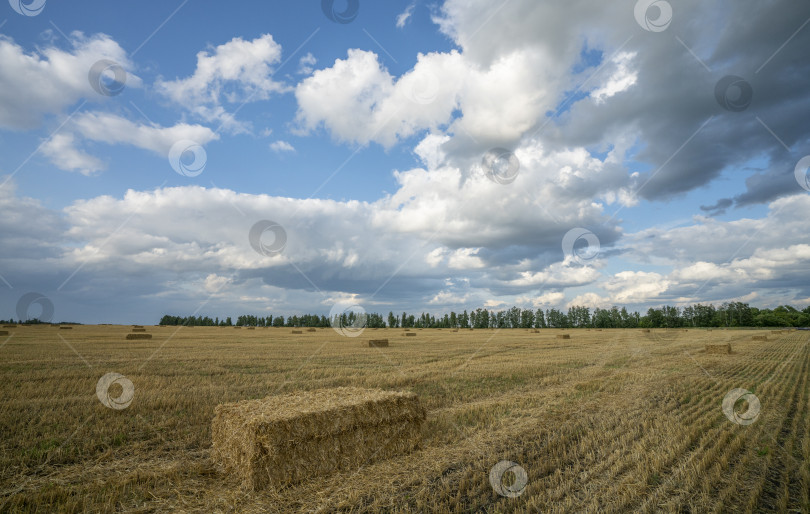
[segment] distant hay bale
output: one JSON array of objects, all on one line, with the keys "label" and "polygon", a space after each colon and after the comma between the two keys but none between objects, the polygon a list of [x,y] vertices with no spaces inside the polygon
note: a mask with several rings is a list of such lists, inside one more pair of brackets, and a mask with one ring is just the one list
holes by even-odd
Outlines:
[{"label": "distant hay bale", "polygon": [[459,329],[457,328],[455,329],[453,329],[452,332],[459,332]]},{"label": "distant hay bale", "polygon": [[650,329],[643,329],[642,332],[645,333],[650,333]]},{"label": "distant hay bale", "polygon": [[602,331],[602,329],[596,329],[596,331]]},{"label": "distant hay bale", "polygon": [[314,328],[311,328],[307,329],[307,332],[316,332],[316,329]]},{"label": "distant hay bale", "polygon": [[249,327],[246,327],[248,331],[249,330],[255,330],[255,327],[251,327],[253,326]]},{"label": "distant hay bale", "polygon": [[345,469],[359,468],[373,460],[380,460],[412,451],[419,446],[422,424],[427,414],[415,394],[407,392],[392,392],[375,389],[343,387],[301,392],[218,405],[212,423],[212,459],[222,472],[237,476],[247,489],[275,488]]},{"label": "distant hay bale", "polygon": [[540,330],[538,329],[534,329],[530,332],[535,333],[540,333]]},{"label": "distant hay bale", "polygon": [[705,344],[706,353],[713,354],[731,354],[731,344]]},{"label": "distant hay bale", "polygon": [[9,334],[9,332],[4,330],[2,331],[0,331],[0,336],[4,336]]},{"label": "distant hay bale", "polygon": [[63,329],[73,329],[73,327],[71,326],[61,326],[58,328]]},{"label": "distant hay bale", "polygon": [[130,333],[126,335],[126,339],[129,340],[150,339],[152,338],[152,334],[144,333]]},{"label": "distant hay bale", "polygon": [[752,340],[757,341],[767,341],[767,336],[765,335],[756,335],[752,337]]},{"label": "distant hay bale", "polygon": [[294,330],[290,332],[293,334],[303,334],[303,332],[299,330]]},{"label": "distant hay bale", "polygon": [[132,331],[133,333],[138,332],[146,332],[146,329],[144,328],[133,328]]},{"label": "distant hay bale", "polygon": [[239,326],[234,326],[233,328],[237,329],[241,329],[243,327]]},{"label": "distant hay bale", "polygon": [[418,334],[411,332],[407,332],[403,334],[406,336],[409,336],[414,337]]},{"label": "distant hay bale", "polygon": [[15,328],[18,326],[15,324],[7,324],[2,326],[4,327],[2,328]]},{"label": "distant hay bale", "polygon": [[570,335],[568,334],[559,334],[555,336],[557,337],[555,338],[560,339],[570,339]]},{"label": "distant hay bale", "polygon": [[373,339],[368,341],[369,348],[370,347],[388,347],[389,345],[388,339]]},{"label": "distant hay bale", "polygon": [[141,325],[132,325],[132,328],[145,328]]}]

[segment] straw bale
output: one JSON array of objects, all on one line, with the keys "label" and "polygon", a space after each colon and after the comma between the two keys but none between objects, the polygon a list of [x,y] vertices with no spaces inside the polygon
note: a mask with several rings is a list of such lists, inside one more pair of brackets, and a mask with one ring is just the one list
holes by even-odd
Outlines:
[{"label": "straw bale", "polygon": [[4,330],[2,331],[0,331],[0,336],[4,336],[9,334],[9,332]]},{"label": "straw bale", "polygon": [[555,336],[557,337],[555,338],[560,339],[570,339],[570,335],[568,334],[559,334]]},{"label": "straw bale", "polygon": [[731,344],[705,344],[706,353],[719,354],[731,354]]},{"label": "straw bale", "polygon": [[58,328],[63,329],[73,329],[73,327],[71,326],[61,326]]},{"label": "straw bale", "polygon": [[403,334],[406,336],[409,336],[414,337],[418,334],[411,332],[407,332]]},{"label": "straw bale", "polygon": [[239,477],[247,489],[275,488],[339,470],[358,467],[372,460],[382,459],[411,451],[419,445],[422,424],[427,414],[415,394],[348,387],[301,392],[216,406],[212,427],[212,458],[222,472]]},{"label": "straw bale", "polygon": [[126,339],[128,340],[145,339],[151,339],[152,335],[151,334],[143,333],[130,333],[126,335]]},{"label": "straw bale", "polygon": [[299,330],[292,330],[291,333],[294,334],[303,334],[303,332]]},{"label": "straw bale", "polygon": [[133,328],[132,331],[133,333],[140,332],[146,332],[146,329],[144,328]]},{"label": "straw bale", "polygon": [[389,345],[388,339],[372,339],[368,341],[369,347],[388,347]]},{"label": "straw bale", "polygon": [[18,326],[15,324],[7,324],[2,326],[4,327],[2,328],[15,328]]},{"label": "straw bale", "polygon": [[308,327],[307,332],[316,332],[316,329],[314,328],[309,328]]},{"label": "straw bale", "polygon": [[767,341],[767,336],[763,335],[756,335],[752,337],[752,340],[759,341]]}]

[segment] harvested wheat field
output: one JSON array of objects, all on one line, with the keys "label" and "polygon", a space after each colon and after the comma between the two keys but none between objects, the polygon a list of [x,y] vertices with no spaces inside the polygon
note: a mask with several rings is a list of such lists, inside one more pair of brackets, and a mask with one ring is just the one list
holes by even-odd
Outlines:
[{"label": "harvested wheat field", "polygon": [[[810,332],[792,331],[755,342],[750,331],[569,330],[570,340],[556,339],[557,331],[489,330],[440,331],[427,329],[406,344],[402,329],[381,329],[375,333],[393,344],[371,351],[332,330],[298,335],[285,328],[235,332],[209,327],[151,327],[152,340],[121,341],[122,326],[77,326],[67,335],[37,326],[13,332],[0,349],[0,430],[3,435],[0,468],[0,512],[88,511],[187,512],[629,512],[810,512]],[[409,433],[405,451],[385,451],[377,458],[359,452],[323,474],[308,472],[322,465],[297,461],[296,449],[316,445],[321,459],[340,459],[340,452],[329,454],[360,426],[345,414],[328,432],[300,417],[305,408],[283,400],[344,387],[404,394],[403,398],[418,398],[427,415],[416,433]],[[250,434],[272,426],[272,441],[293,456],[284,462],[292,482],[281,487],[244,488],[245,472],[222,472],[212,450],[216,406],[236,403],[241,407],[221,407],[237,420],[267,419]],[[368,429],[374,440],[398,440],[386,424],[381,410]],[[262,405],[287,405],[301,425],[276,423],[279,407],[264,411]],[[324,420],[358,403],[329,402]],[[730,345],[733,354],[707,354],[706,345]],[[490,483],[503,461],[513,462],[499,484]],[[495,485],[513,491],[511,495],[496,494]]]}]

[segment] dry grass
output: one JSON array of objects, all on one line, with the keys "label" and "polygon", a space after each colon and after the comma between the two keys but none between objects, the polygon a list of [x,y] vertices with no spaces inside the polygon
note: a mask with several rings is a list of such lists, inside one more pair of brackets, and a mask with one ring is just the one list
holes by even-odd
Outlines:
[{"label": "dry grass", "polygon": [[[794,331],[753,342],[749,330],[676,331],[666,341],[639,330],[567,331],[576,336],[561,345],[552,329],[536,334],[521,330],[424,331],[405,345],[401,329],[373,332],[391,341],[391,347],[365,351],[354,338],[343,338],[331,330],[296,336],[287,328],[235,332],[214,328],[151,327],[155,339],[121,342],[123,326],[80,326],[61,336],[48,326],[11,330],[0,354],[0,511],[21,512],[137,511],[142,512],[560,512],[709,512],[810,511],[810,333]],[[242,492],[240,477],[218,473],[211,455],[211,425],[216,405],[340,386],[416,392],[427,411],[419,450],[341,470],[272,491]],[[489,468],[502,459],[517,461],[528,472],[528,487],[514,500],[496,495],[488,481]],[[745,427],[729,422],[720,409],[725,394],[735,387],[754,391],[763,406],[757,422]],[[123,411],[104,407],[95,394],[96,382],[109,371],[125,375],[134,385],[133,402]],[[715,356],[702,351],[706,344],[733,344],[735,353]]]}]

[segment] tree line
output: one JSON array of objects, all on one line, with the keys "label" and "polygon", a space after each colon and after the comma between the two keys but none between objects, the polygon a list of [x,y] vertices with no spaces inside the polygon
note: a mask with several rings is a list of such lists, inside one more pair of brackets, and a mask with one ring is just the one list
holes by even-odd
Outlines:
[{"label": "tree line", "polygon": [[566,312],[556,309],[522,309],[515,306],[509,309],[496,311],[480,308],[459,313],[451,312],[436,316],[424,312],[418,315],[404,312],[398,315],[390,312],[385,319],[382,314],[349,312],[336,315],[331,321],[327,316],[314,314],[268,316],[242,315],[237,317],[235,322],[229,317],[190,316],[186,317],[165,315],[159,321],[159,325],[216,326],[300,327],[361,326],[373,328],[509,328],[667,328],[710,327],[797,327],[810,326],[810,306],[800,310],[788,305],[780,306],[773,309],[760,309],[741,302],[729,302],[716,307],[711,304],[696,304],[683,307],[669,306],[650,308],[643,315],[638,312],[629,312],[625,307],[595,308],[572,306]]}]

